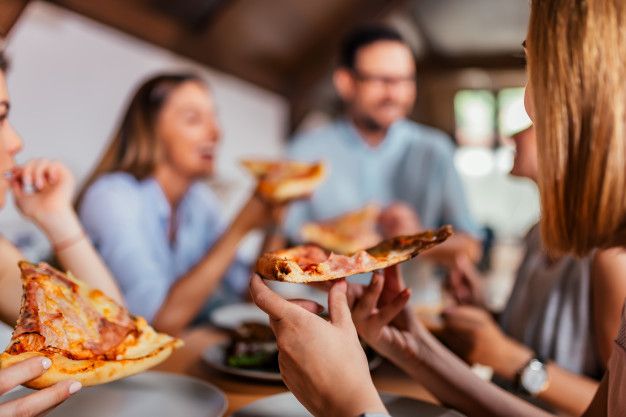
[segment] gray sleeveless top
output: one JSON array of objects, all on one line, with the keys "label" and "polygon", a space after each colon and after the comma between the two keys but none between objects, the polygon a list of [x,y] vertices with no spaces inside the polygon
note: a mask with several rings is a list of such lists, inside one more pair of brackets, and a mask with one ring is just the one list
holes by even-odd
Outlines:
[{"label": "gray sleeveless top", "polygon": [[604,367],[597,351],[593,329],[590,276],[591,256],[580,259],[568,256],[563,257],[556,261],[549,261],[541,241],[539,228],[536,224],[528,233],[525,239],[527,250],[517,274],[516,280],[508,302],[499,322],[506,334],[534,350],[539,356],[553,361],[564,369],[596,379],[601,379]]}]

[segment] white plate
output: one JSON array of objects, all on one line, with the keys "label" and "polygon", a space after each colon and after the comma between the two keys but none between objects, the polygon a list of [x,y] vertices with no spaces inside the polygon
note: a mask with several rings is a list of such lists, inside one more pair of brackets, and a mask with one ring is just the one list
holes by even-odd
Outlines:
[{"label": "white plate", "polygon": [[[288,392],[271,396],[254,402],[232,414],[233,417],[313,417],[298,401],[293,394]],[[386,394],[380,394],[389,413],[394,417],[463,417],[463,415],[455,411],[431,404],[413,399]]]},{"label": "white plate", "polygon": [[[198,379],[186,376],[160,372],[147,372],[106,384],[89,387],[85,387],[47,415],[49,417],[137,417],[141,416],[158,417],[184,416],[189,417],[222,417],[227,409],[227,400],[223,393],[212,385]],[[20,397],[33,391],[25,388],[20,388],[0,398],[2,402]]]},{"label": "white plate", "polygon": [[[202,355],[202,358],[208,365],[217,370],[230,375],[266,381],[281,382],[282,380],[280,373],[260,370],[250,370],[232,367],[225,364],[225,355],[228,342],[223,342],[211,346],[204,351]],[[382,356],[376,355],[369,361],[369,367],[372,371],[382,363]]]},{"label": "white plate", "polygon": [[242,324],[245,322],[251,322],[269,325],[269,319],[268,315],[258,308],[255,304],[247,303],[240,303],[236,304],[231,304],[216,309],[211,313],[210,318],[211,322],[216,326],[221,328],[235,330]]}]

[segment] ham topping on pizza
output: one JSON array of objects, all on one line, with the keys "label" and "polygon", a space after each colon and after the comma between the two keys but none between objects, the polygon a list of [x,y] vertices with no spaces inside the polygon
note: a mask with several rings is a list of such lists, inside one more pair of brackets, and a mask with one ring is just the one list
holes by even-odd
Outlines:
[{"label": "ham topping on pizza", "polygon": [[[59,351],[71,359],[88,359],[101,358],[114,359],[119,353],[116,348],[130,335],[137,335],[137,327],[124,308],[117,305],[98,290],[93,290],[86,294],[82,294],[78,285],[63,274],[45,264],[33,265],[24,262],[20,264],[24,278],[24,292],[25,298],[21,314],[13,335],[15,341],[7,352],[13,354],[17,354],[27,351],[39,351],[44,350]],[[86,295],[92,300],[87,300]]]}]

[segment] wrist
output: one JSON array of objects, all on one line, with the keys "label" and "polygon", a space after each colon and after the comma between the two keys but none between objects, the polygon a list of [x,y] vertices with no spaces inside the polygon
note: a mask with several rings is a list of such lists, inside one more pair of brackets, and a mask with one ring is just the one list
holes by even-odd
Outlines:
[{"label": "wrist", "polygon": [[508,338],[502,349],[498,349],[499,354],[494,364],[490,365],[493,367],[495,373],[509,381],[514,381],[517,377],[520,371],[534,356],[533,351],[526,347]]},{"label": "wrist", "polygon": [[346,403],[337,410],[336,416],[352,416],[357,417],[362,415],[365,413],[388,414],[388,413],[378,393],[372,383],[371,387],[361,393],[357,393],[357,395],[348,395],[343,397]]},{"label": "wrist", "polygon": [[35,222],[47,236],[50,242],[54,245],[67,240],[83,232],[83,229],[78,218],[73,210],[69,206],[67,210],[63,210],[53,213],[48,213],[44,216],[35,220]]}]

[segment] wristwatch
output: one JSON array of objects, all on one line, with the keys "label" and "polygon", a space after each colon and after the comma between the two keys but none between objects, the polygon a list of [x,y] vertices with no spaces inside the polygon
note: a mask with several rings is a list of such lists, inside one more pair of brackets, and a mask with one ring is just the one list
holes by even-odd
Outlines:
[{"label": "wristwatch", "polygon": [[517,384],[521,391],[534,397],[546,390],[549,384],[549,376],[544,361],[538,358],[532,358],[518,373],[517,380]]}]

